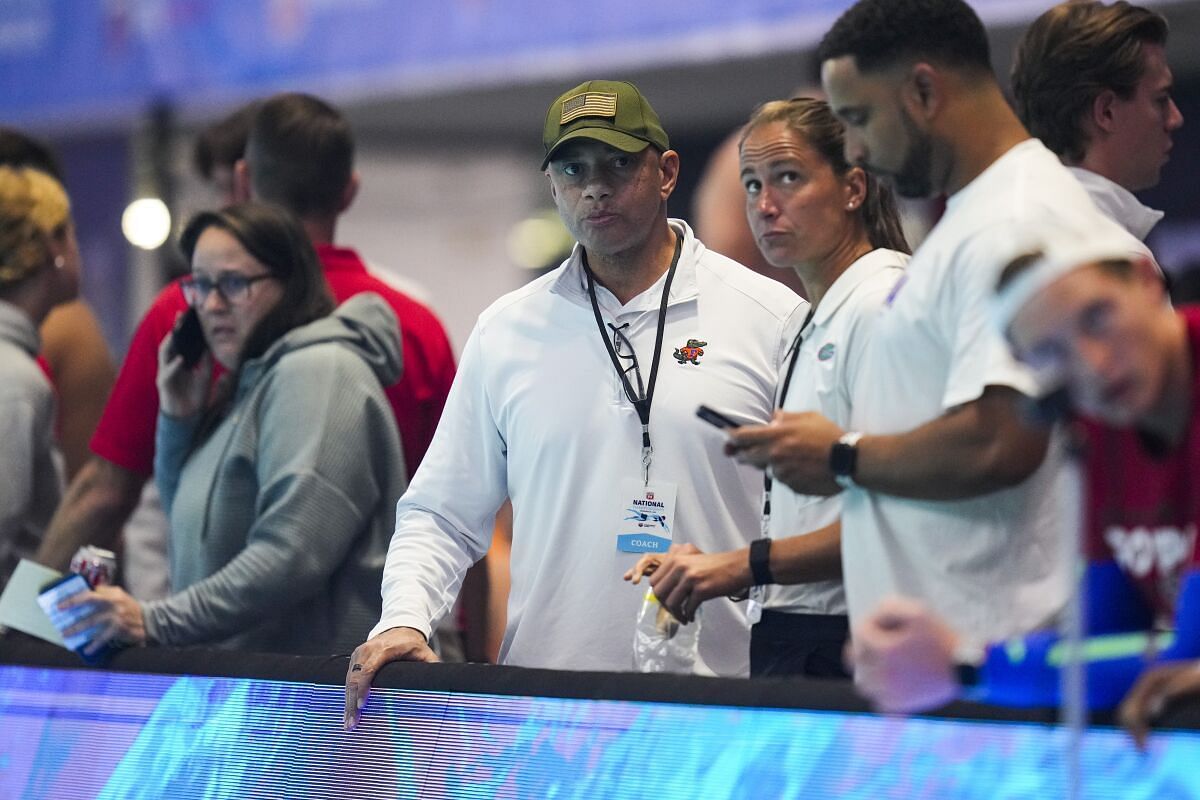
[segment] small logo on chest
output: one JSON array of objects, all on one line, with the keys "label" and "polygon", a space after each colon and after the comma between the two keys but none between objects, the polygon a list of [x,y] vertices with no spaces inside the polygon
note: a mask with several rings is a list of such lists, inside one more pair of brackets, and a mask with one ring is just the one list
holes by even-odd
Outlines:
[{"label": "small logo on chest", "polygon": [[828,342],[821,347],[818,352],[818,360],[822,362],[832,360],[836,352],[836,345],[832,342]]},{"label": "small logo on chest", "polygon": [[689,363],[699,366],[699,360],[704,354],[704,348],[709,343],[698,339],[688,339],[685,345],[681,347],[675,348],[673,355],[679,364]]}]

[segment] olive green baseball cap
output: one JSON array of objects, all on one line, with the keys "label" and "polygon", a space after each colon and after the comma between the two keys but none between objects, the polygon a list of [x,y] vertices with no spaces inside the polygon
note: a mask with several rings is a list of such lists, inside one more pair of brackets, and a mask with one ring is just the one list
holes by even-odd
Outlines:
[{"label": "olive green baseball cap", "polygon": [[540,169],[545,169],[556,149],[568,141],[584,138],[596,140],[629,153],[641,152],[649,143],[664,151],[670,149],[668,137],[651,105],[633,83],[618,81],[595,80],[582,83],[559,96],[548,109],[543,136],[545,156]]}]

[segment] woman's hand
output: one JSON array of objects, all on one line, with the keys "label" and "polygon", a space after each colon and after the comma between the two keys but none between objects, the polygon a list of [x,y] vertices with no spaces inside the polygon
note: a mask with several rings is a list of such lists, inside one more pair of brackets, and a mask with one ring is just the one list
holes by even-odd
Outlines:
[{"label": "woman's hand", "polygon": [[126,592],[118,587],[102,585],[89,592],[82,592],[60,603],[59,608],[63,610],[78,606],[91,606],[91,613],[63,632],[65,638],[84,632],[89,632],[89,639],[83,650],[84,655],[92,656],[109,644],[124,645],[142,645],[147,641],[144,618],[140,604]]},{"label": "woman's hand", "polygon": [[193,368],[184,366],[182,357],[173,350],[172,335],[168,333],[160,345],[158,353],[158,367],[156,379],[162,413],[178,418],[186,418],[194,416],[203,410],[208,399],[212,377],[212,356],[207,350]]}]

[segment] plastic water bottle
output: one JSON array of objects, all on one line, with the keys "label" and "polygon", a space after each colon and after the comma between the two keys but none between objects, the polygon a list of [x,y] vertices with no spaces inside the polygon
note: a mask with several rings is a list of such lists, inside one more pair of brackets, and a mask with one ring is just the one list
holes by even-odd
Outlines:
[{"label": "plastic water bottle", "polygon": [[688,624],[683,624],[661,605],[651,588],[647,587],[637,619],[633,645],[633,667],[638,672],[692,673],[696,662],[701,621],[699,609],[694,620]]}]

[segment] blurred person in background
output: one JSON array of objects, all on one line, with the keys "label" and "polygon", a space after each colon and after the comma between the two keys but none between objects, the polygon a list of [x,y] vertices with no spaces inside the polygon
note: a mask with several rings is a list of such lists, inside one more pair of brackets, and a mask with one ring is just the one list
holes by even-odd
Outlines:
[{"label": "blurred person in background", "polygon": [[[116,371],[113,359],[95,314],[83,298],[78,297],[54,307],[40,326],[41,346],[40,356],[54,387],[58,402],[57,428],[68,481],[79,472],[89,457],[88,442],[93,434],[112,386]],[[48,174],[65,187],[62,171],[56,158],[45,145],[16,130],[0,127],[0,165],[32,168]]]},{"label": "blurred person in background", "polygon": [[[167,541],[167,523],[154,482],[145,482],[139,503],[123,527],[120,543],[123,583],[130,593],[140,599],[160,599],[169,592]],[[234,178],[236,165],[243,160],[255,115],[263,101],[256,100],[243,105],[202,130],[196,138],[192,153],[192,169],[211,191],[222,208],[238,202]],[[93,435],[90,428],[86,436]],[[83,444],[86,453],[86,440]]]},{"label": "blurred person in background", "polygon": [[[354,139],[348,123],[334,107],[311,95],[286,93],[262,101],[253,117],[245,158],[235,165],[236,196],[276,204],[296,214],[315,246],[333,297],[340,302],[358,293],[371,291],[385,298],[398,318],[403,352],[403,376],[386,389],[400,430],[406,465],[414,471],[430,442],[454,374],[454,356],[442,325],[426,307],[370,275],[355,250],[334,245],[338,219],[353,203],[360,181],[354,166]],[[37,558],[49,566],[63,569],[78,546],[90,543],[111,547],[136,504],[153,466],[158,399],[155,383],[158,346],[187,306],[178,280],[161,291],[135,332],[104,414],[91,444],[94,455],[70,487],[46,534]]]},{"label": "blurred person in background", "polygon": [[[745,214],[761,253],[776,270],[791,270],[801,281],[813,308],[789,350],[788,366],[776,404],[782,412],[817,410],[842,426],[849,425],[851,407],[873,321],[908,260],[908,250],[891,190],[844,158],[844,129],[824,101],[806,97],[768,102],[756,110],[742,132],[738,148]],[[687,596],[697,603],[761,586],[766,590],[751,592],[751,614],[762,613],[751,632],[751,675],[801,674],[813,677],[847,677],[842,658],[848,632],[841,568],[840,496],[801,496],[767,476],[764,537],[747,548],[705,555],[690,545],[679,546],[666,556],[645,556],[628,576],[636,582],[643,571],[651,571],[650,583],[668,610],[686,620],[679,602]],[[765,467],[769,440],[757,445],[752,429],[738,434],[739,457]]]},{"label": "blurred person in background", "polygon": [[[140,500],[121,528],[120,545],[121,566],[119,581],[138,600],[162,599],[170,592],[167,521],[154,480],[146,481],[141,492]],[[258,103],[252,102],[240,107],[202,130],[196,139],[192,155],[192,165],[195,172],[212,191],[220,206],[224,207],[237,202],[233,192],[233,173],[237,161],[243,157],[247,138]]]},{"label": "blurred person in background", "polygon": [[[156,432],[155,478],[170,520],[172,595],[142,604],[116,586],[101,586],[71,603],[94,608],[76,629],[92,631],[86,651],[94,653],[110,643],[184,645],[208,643],[233,649],[300,654],[343,653],[360,641],[378,616],[381,601],[377,590],[394,518],[393,501],[407,483],[393,412],[383,391],[400,375],[401,358],[394,314],[383,300],[370,292],[357,295],[335,310],[319,261],[301,224],[289,212],[264,204],[245,204],[197,215],[184,230],[180,244],[192,267],[181,288],[198,314],[207,350],[195,367],[187,367],[169,335],[159,344],[159,416]],[[215,359],[226,372],[213,386],[211,362]]]},{"label": "blurred person in background", "polygon": [[1012,72],[1012,86],[1018,114],[1027,128],[1057,155],[1083,185],[1099,209],[1142,241],[1164,214],[1143,205],[1133,194],[1157,185],[1172,146],[1173,133],[1183,126],[1183,117],[1172,98],[1173,77],[1165,56],[1169,24],[1158,12],[1121,1],[1108,5],[1098,2],[1063,2],[1044,12],[1027,29],[1019,43]]},{"label": "blurred person in background", "polygon": [[[242,106],[201,131],[193,145],[192,162],[194,171],[215,194],[222,208],[245,199],[245,191],[234,181],[238,162],[244,161],[246,148],[255,116],[263,101],[255,100]],[[428,303],[429,295],[426,289],[406,277],[366,264],[372,275],[424,304]]]},{"label": "blurred person in background", "polygon": [[[1085,502],[1083,545],[1086,561],[1087,690],[1089,708],[1110,708],[1128,694],[1121,717],[1142,743],[1149,724],[1172,698],[1200,689],[1200,663],[1180,660],[1200,657],[1200,554],[1195,545],[1200,516],[1200,308],[1170,308],[1156,268],[1147,258],[1130,259],[1125,241],[1098,239],[1078,246],[1044,246],[1014,260],[1002,274],[994,314],[1018,357],[1036,371],[1045,390],[1061,393],[1080,417],[1076,426],[1082,438]],[[1058,704],[1063,641],[1052,629],[980,647],[920,603],[892,597],[855,630],[854,650],[860,686],[884,710],[913,711],[933,707],[962,694],[983,702],[1028,706]],[[1132,692],[1129,687],[1151,665],[1155,664]]]},{"label": "blurred person in background", "polygon": [[35,360],[40,347],[38,328],[53,308],[76,297],[79,287],[79,259],[68,198],[59,181],[36,169],[0,166],[0,586],[6,583],[20,558],[31,558],[60,499],[63,485],[62,464],[55,437],[55,395],[47,376]]},{"label": "blurred person in background", "polygon": [[221,119],[203,129],[197,137],[192,151],[192,163],[194,171],[217,195],[221,208],[238,202],[240,198],[235,185],[234,176],[237,163],[244,158],[246,145],[254,119],[261,102],[254,101],[239,107]]},{"label": "blurred person in background", "polygon": [[[153,433],[142,424],[135,435],[125,426],[118,436],[131,442],[130,452],[113,450],[110,444],[100,443],[101,452],[91,453],[96,443],[88,443],[106,408],[112,414],[137,391],[132,373],[135,364],[142,369],[148,361],[144,357],[169,329],[180,309],[173,307],[158,314],[148,313],[141,321],[122,365],[123,387],[116,399],[105,404],[114,379],[110,376],[103,396],[91,395],[99,405],[83,445],[85,458],[71,480],[64,509],[53,522],[51,541],[38,551],[38,560],[62,570],[77,547],[90,542],[120,551],[123,566],[118,580],[139,600],[161,599],[169,592],[167,522],[153,481],[149,481],[154,452],[135,458],[137,450],[152,444]],[[214,190],[222,205],[233,204],[233,169],[242,156],[257,103],[246,104],[202,131],[193,150],[193,167]],[[151,310],[172,299],[182,300],[177,280],[160,291]],[[143,390],[152,390],[152,380],[142,382]]]},{"label": "blurred person in background", "polygon": [[[559,213],[578,244],[560,268],[501,298],[482,314],[465,348],[462,365],[430,454],[400,502],[383,584],[384,612],[370,639],[354,651],[346,678],[346,725],[355,725],[376,671],[393,660],[436,661],[426,642],[432,624],[449,609],[465,570],[487,551],[497,509],[507,495],[513,506],[511,589],[502,662],[543,668],[629,670],[633,663],[633,631],[641,595],[621,580],[647,546],[644,536],[621,534],[628,510],[648,501],[662,505],[661,531],[713,551],[743,544],[758,522],[762,475],[723,456],[720,435],[695,416],[697,404],[708,403],[744,423],[768,421],[785,353],[807,305],[786,288],[706,249],[683,221],[667,217],[667,203],[679,178],[679,158],[650,103],[633,84],[616,81],[588,81],[564,93],[550,105],[544,121],[542,166]],[[743,614],[727,600],[710,603],[700,635],[696,671],[742,676],[748,672],[748,629]]]}]

